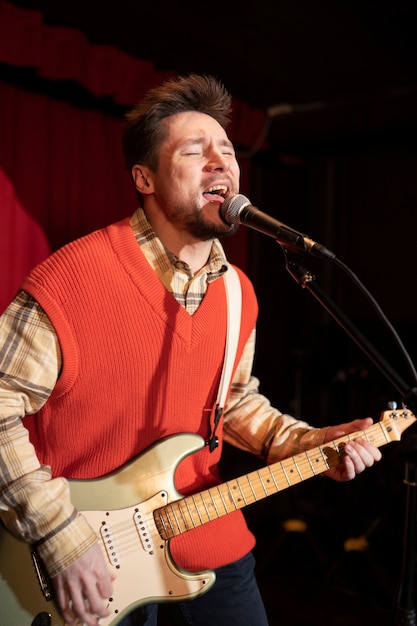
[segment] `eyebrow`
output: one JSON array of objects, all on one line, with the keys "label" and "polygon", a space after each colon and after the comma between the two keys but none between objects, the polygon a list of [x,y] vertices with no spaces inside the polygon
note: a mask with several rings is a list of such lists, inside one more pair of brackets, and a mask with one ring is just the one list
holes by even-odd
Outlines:
[{"label": "eyebrow", "polygon": [[[182,144],[181,142],[181,147],[185,147],[193,145],[201,145],[205,143],[206,141],[205,137],[195,137],[197,138],[192,138],[185,140]],[[233,144],[230,140],[226,139],[223,139],[219,141],[220,145],[234,149],[234,145]]]}]

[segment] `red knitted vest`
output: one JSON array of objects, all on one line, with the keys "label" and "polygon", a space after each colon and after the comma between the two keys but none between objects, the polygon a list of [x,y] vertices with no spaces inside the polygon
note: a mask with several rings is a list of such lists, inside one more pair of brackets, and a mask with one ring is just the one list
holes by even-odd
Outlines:
[{"label": "red knitted vest", "polygon": [[[191,317],[166,290],[149,265],[136,241],[127,219],[67,245],[36,268],[23,283],[23,288],[36,298],[49,316],[59,337],[63,358],[63,366],[59,380],[50,398],[37,414],[24,418],[41,463],[51,466],[53,474],[74,478],[90,478],[104,475],[120,466],[159,439],[176,433],[194,432],[206,439],[210,433],[210,421],[216,398],[223,361],[226,327],[226,303],[224,281],[220,279],[211,283],[200,306]],[[171,540],[171,551],[177,563],[188,569],[215,568],[242,556],[253,547],[253,540],[239,511]],[[181,493],[193,493],[219,482],[217,466],[222,446],[212,453],[206,447],[181,461],[175,476],[175,484]],[[252,285],[240,271],[243,300],[243,313],[236,364],[255,322],[257,307]]]}]

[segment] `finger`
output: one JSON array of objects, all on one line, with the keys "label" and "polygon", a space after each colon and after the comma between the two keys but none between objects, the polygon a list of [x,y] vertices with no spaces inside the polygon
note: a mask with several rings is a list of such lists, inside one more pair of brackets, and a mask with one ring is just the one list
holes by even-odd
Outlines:
[{"label": "finger", "polygon": [[373,421],[372,418],[361,418],[348,423],[341,424],[337,426],[328,427],[325,437],[325,441],[330,441],[343,436],[356,432],[365,430],[372,425]]},{"label": "finger", "polygon": [[380,450],[376,447],[369,443],[366,439],[359,438],[354,441],[359,447],[360,445],[360,450],[366,452],[373,461],[378,461],[382,459],[382,454]]},{"label": "finger", "polygon": [[91,589],[87,589],[85,585],[75,584],[68,583],[68,588],[69,602],[65,609],[65,617],[70,625],[77,625],[81,623],[85,626],[99,626],[99,617],[104,617],[108,615],[106,607],[95,586],[91,586]]},{"label": "finger", "polygon": [[366,417],[368,418],[363,418],[356,420],[357,426],[357,430],[365,430],[370,427],[373,423],[373,419],[370,417]]},{"label": "finger", "polygon": [[340,480],[345,481],[349,481],[355,478],[357,472],[353,461],[351,457],[351,456],[346,455],[343,464],[343,468],[340,476]]},{"label": "finger", "polygon": [[63,618],[64,616],[65,623],[67,623],[71,626],[72,624],[76,624],[78,619],[73,609],[73,607],[69,592],[66,589],[61,583],[62,582],[56,580],[55,587],[57,602],[60,608]]},{"label": "finger", "polygon": [[114,581],[114,577],[110,579],[102,580],[98,581],[97,586],[98,591],[102,599],[107,599],[112,595],[113,591],[113,587],[112,582]]},{"label": "finger", "polygon": [[378,451],[371,446],[367,445],[363,445],[356,441],[346,445],[345,452],[352,461],[355,469],[356,473],[361,473],[367,468],[371,467],[380,455]]},{"label": "finger", "polygon": [[[371,467],[374,463],[382,458],[382,455],[378,448],[370,444],[366,440],[358,439],[352,442],[351,441],[348,449],[352,449],[353,458],[354,462],[359,457],[365,466],[366,467]],[[354,456],[355,452],[358,456],[358,457]]]},{"label": "finger", "polygon": [[80,589],[76,588],[71,591],[71,599],[72,611],[77,617],[81,622],[87,626],[98,626],[97,616],[93,614],[90,609],[90,603],[88,599],[82,594]]},{"label": "finger", "polygon": [[[98,584],[94,590],[90,590],[87,596],[88,604],[90,608],[90,612],[100,617],[104,617],[108,616],[110,612],[108,607],[107,602],[103,602],[103,598],[107,600],[111,595],[111,591],[108,593],[104,593],[100,588]],[[104,589],[108,588],[105,585]]]}]

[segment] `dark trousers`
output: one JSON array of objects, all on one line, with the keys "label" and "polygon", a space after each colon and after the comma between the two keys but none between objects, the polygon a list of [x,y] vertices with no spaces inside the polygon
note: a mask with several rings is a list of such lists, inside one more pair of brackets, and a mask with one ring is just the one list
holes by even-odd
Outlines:
[{"label": "dark trousers", "polygon": [[[179,626],[269,626],[264,606],[254,574],[255,559],[251,553],[234,563],[230,564],[216,570],[216,581],[208,592],[192,600],[184,602],[170,604],[167,608],[172,623]],[[138,608],[120,622],[120,626],[157,626],[158,605],[154,604]]]}]

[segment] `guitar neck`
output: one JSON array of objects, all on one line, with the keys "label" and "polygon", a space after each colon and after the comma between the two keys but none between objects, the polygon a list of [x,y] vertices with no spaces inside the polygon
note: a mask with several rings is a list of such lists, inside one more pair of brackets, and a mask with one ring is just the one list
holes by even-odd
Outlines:
[{"label": "guitar neck", "polygon": [[401,433],[417,419],[409,410],[388,412],[390,416],[374,424],[368,430],[355,432],[294,456],[267,466],[198,493],[177,500],[154,511],[154,518],[158,531],[163,539],[167,540],[209,522],[291,487],[341,464],[343,457],[343,448],[346,443],[360,437],[365,439],[377,448],[401,438]]}]

